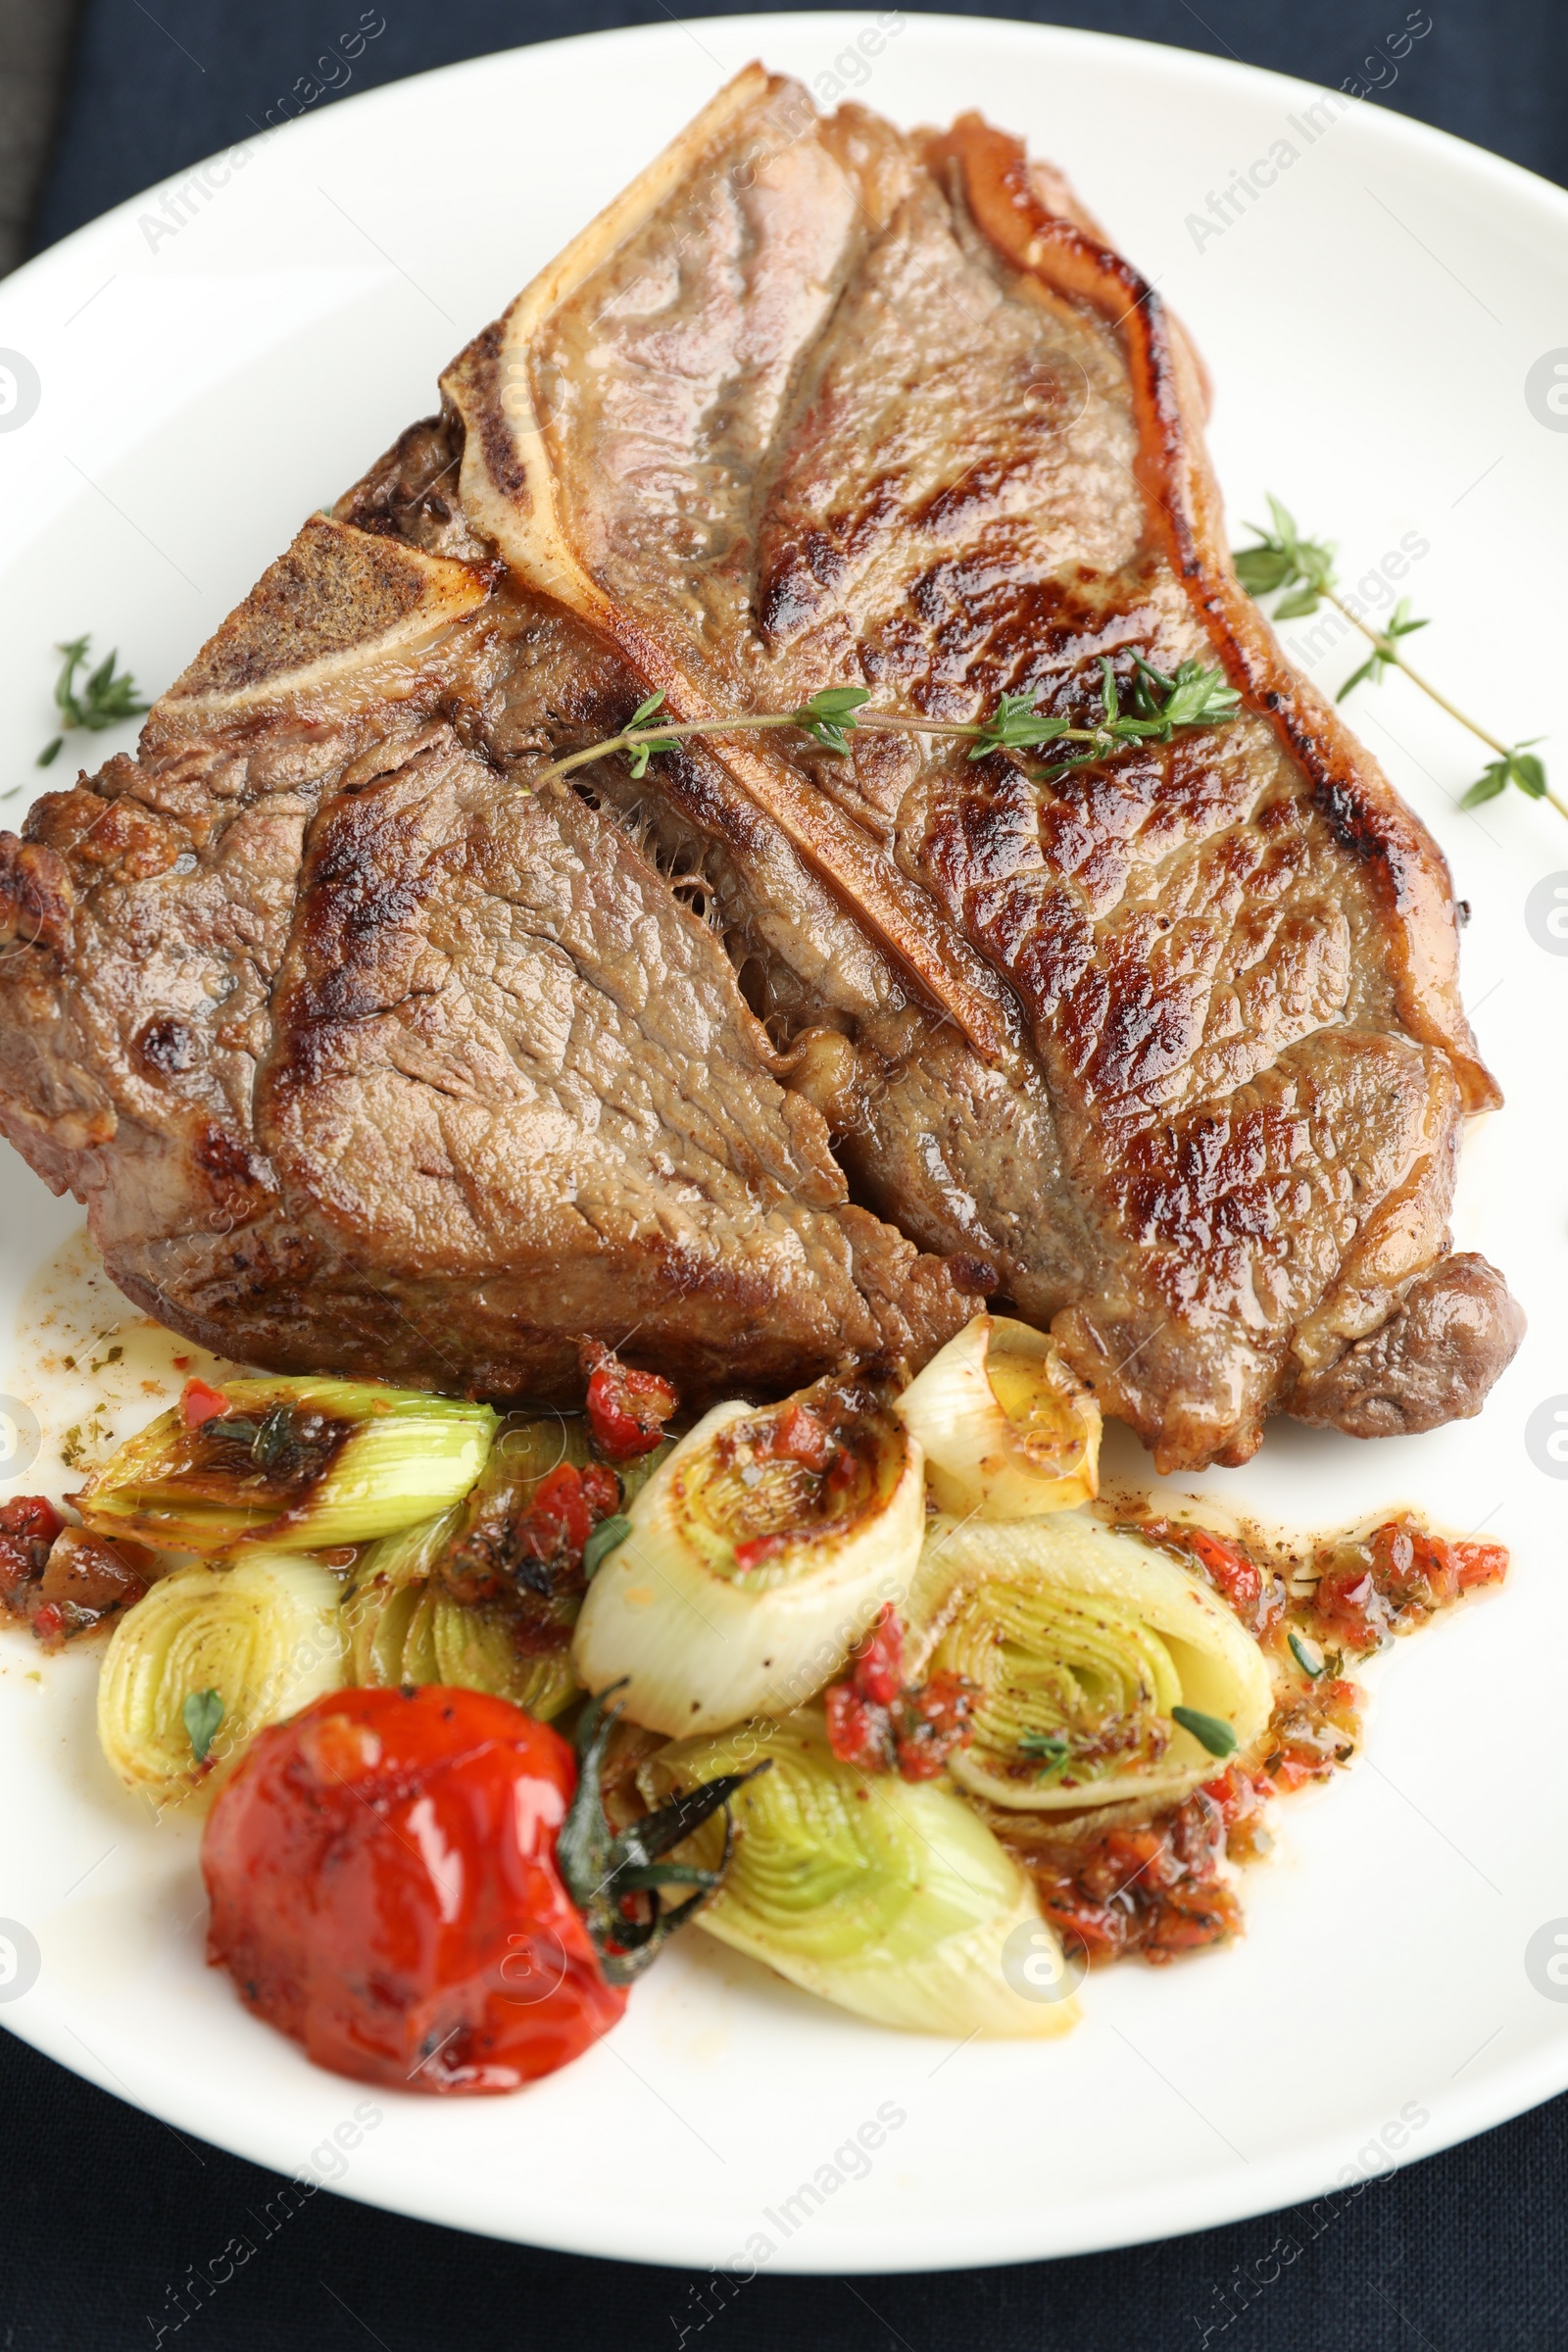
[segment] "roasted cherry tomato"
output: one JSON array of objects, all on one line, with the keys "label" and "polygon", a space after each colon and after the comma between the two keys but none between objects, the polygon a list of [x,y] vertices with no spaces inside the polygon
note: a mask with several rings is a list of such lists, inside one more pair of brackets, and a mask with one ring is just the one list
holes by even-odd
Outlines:
[{"label": "roasted cherry tomato", "polygon": [[560,1736],[508,1702],[481,1692],[429,1686],[330,1692],[290,1722],[263,1732],[218,1798],[206,1829],[201,1859],[212,1908],[208,1959],[228,1969],[248,2006],[302,2043],[312,2060],[345,2074],[412,2090],[507,2091],[568,2063],[619,2019],[628,1994],[606,1981],[588,1930],[557,1871],[555,1844],[577,1780],[572,1751]]},{"label": "roasted cherry tomato", "polygon": [[302,2043],[317,2064],[391,2086],[430,2091],[508,2091],[568,2063],[620,2018],[629,1982],[718,1880],[694,1866],[679,1875],[699,1891],[663,1911],[659,1863],[749,1776],[719,1776],[612,1836],[604,1815],[600,1778],[617,1710],[591,1701],[578,1734],[581,1773],[564,1740],[506,1700],[465,1689],[427,1687],[335,1691],[258,1737],[214,1804],[201,1856],[211,1906],[208,1960],[228,1969],[248,2006]]},{"label": "roasted cherry tomato", "polygon": [[0,1505],[0,1609],[23,1618],[30,1614],[30,1604],[46,1567],[51,1547],[62,1531],[63,1521],[46,1498],[39,1496],[17,1496]]}]

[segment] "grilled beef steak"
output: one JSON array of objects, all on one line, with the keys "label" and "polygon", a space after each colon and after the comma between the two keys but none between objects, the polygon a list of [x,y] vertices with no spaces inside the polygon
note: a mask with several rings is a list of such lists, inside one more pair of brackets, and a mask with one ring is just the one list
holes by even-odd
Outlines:
[{"label": "grilled beef steak", "polygon": [[[972,117],[944,135],[906,135],[855,107],[819,122],[800,88],[751,68],[449,371],[443,407],[300,537],[152,712],[138,754],[41,801],[0,856],[0,1120],[37,1170],[85,1200],[111,1274],[138,1303],[225,1352],[284,1370],[324,1365],[503,1396],[575,1397],[580,1336],[617,1343],[702,1396],[800,1384],[848,1359],[920,1361],[989,1295],[1058,1334],[1079,1370],[1169,1467],[1246,1459],[1272,1409],[1372,1435],[1472,1414],[1519,1340],[1519,1312],[1485,1260],[1446,1253],[1460,1121],[1496,1102],[1457,999],[1455,915],[1443,857],[1235,586],[1200,436],[1200,383],[1179,331],[1052,175]],[[970,721],[1017,691],[1081,724],[1133,661],[1218,662],[1245,699],[1239,722],[1131,749],[1042,786],[1038,760],[883,731],[837,758],[798,732],[690,739],[636,782],[614,757],[532,795],[552,754],[611,735],[654,687],[674,718],[792,708],[824,685],[867,684],[883,707]]]}]

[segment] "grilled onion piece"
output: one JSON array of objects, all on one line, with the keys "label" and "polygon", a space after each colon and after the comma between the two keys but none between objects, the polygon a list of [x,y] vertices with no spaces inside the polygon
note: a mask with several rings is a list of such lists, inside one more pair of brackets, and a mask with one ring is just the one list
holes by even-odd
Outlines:
[{"label": "grilled onion piece", "polygon": [[674,1737],[717,1730],[758,1712],[787,1713],[828,1681],[884,1603],[902,1601],[919,1552],[925,1506],[920,1446],[867,1383],[827,1380],[762,1411],[734,1401],[715,1406],[679,1445],[628,1506],[629,1533],[598,1568],[578,1622],[573,1654],[579,1680],[596,1692],[626,1680],[625,1710],[632,1721]]},{"label": "grilled onion piece", "polygon": [[957,1517],[973,1511],[991,1519],[1013,1520],[1073,1507],[1097,1494],[1101,1416],[1093,1395],[1069,1368],[1052,1338],[1017,1320],[981,1313],[941,1349],[898,1399],[895,1408],[924,1447],[928,1483],[935,1502]]}]

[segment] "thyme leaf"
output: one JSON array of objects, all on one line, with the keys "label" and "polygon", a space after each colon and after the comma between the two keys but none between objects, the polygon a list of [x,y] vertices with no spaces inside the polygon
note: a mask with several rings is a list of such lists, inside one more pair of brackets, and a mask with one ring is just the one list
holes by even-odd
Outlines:
[{"label": "thyme leaf", "polygon": [[1409,599],[1399,599],[1368,659],[1349,676],[1339,690],[1336,700],[1343,701],[1360,684],[1366,681],[1381,683],[1384,670],[1400,665],[1396,648],[1396,640],[1431,624],[1427,620],[1409,618]]},{"label": "thyme leaf", "polygon": [[1067,730],[1067,719],[1040,712],[1031,694],[1003,694],[992,716],[982,724],[967,758],[975,761],[997,751],[1036,749],[1060,737]]},{"label": "thyme leaf", "polygon": [[1070,1743],[1066,1739],[1043,1733],[1026,1733],[1018,1740],[1019,1755],[1039,1762],[1042,1768],[1038,1778],[1045,1779],[1065,1762],[1070,1752]]},{"label": "thyme leaf", "polygon": [[801,727],[825,749],[846,756],[851,749],[849,737],[857,725],[856,713],[871,699],[868,690],[853,687],[822,689],[789,715],[790,722]]},{"label": "thyme leaf", "polygon": [[607,1556],[620,1544],[631,1532],[631,1521],[624,1515],[616,1514],[604,1520],[591,1531],[584,1545],[582,1557],[582,1572],[585,1580],[591,1580]]},{"label": "thyme leaf", "polygon": [[[639,780],[646,772],[650,757],[655,753],[667,751],[675,747],[670,740],[648,734],[632,746],[630,756],[630,775]],[[634,712],[628,724],[627,733],[644,727],[664,703],[664,693],[661,690],[647,698]]]},{"label": "thyme leaf", "polygon": [[1232,552],[1239,580],[1247,593],[1256,599],[1288,587],[1295,592],[1277,608],[1277,618],[1303,617],[1317,611],[1319,602],[1332,592],[1337,544],[1307,539],[1300,533],[1291,514],[1272,493],[1267,496],[1274,527],[1271,532],[1248,523],[1260,543],[1257,547]]},{"label": "thyme leaf", "polygon": [[223,1717],[224,1707],[220,1694],[214,1688],[188,1694],[182,1705],[182,1719],[196,1761],[205,1762]]},{"label": "thyme leaf", "polygon": [[1522,745],[1508,748],[1498,760],[1489,763],[1461,799],[1460,807],[1471,808],[1497,797],[1511,782],[1533,799],[1550,798],[1544,763]]},{"label": "thyme leaf", "polygon": [[1172,1719],[1191,1734],[1211,1755],[1222,1759],[1232,1754],[1239,1743],[1233,1728],[1228,1722],[1194,1708],[1178,1705],[1171,1708]]},{"label": "thyme leaf", "polygon": [[1320,1651],[1314,1661],[1310,1648],[1293,1628],[1288,1635],[1289,1645],[1301,1671],[1314,1681],[1322,1677],[1327,1670],[1327,1660]]},{"label": "thyme leaf", "polygon": [[76,673],[89,659],[90,633],[55,648],[65,659],[54,689],[54,700],[61,716],[61,730],[38,756],[36,765],[49,766],[63,746],[65,733],[80,727],[96,732],[147,711],[151,705],[138,699],[134,678],[129,672],[117,670],[118,649],[114,649],[77,686]]}]

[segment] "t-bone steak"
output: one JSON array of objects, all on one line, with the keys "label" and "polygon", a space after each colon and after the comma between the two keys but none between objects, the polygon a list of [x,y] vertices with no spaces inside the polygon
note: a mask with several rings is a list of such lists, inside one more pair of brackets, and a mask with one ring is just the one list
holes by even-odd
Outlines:
[{"label": "t-bone steak", "polygon": [[[138,752],[41,799],[0,857],[0,1122],[39,1174],[83,1200],[112,1277],[138,1305],[226,1354],[283,1370],[329,1367],[507,1398],[575,1401],[585,1336],[672,1374],[694,1403],[724,1389],[779,1390],[850,1361],[916,1365],[989,1298],[1043,1327],[1167,1469],[1247,1459],[1272,1410],[1367,1436],[1473,1414],[1522,1329],[1501,1278],[1446,1230],[1461,1121],[1497,1102],[1458,1000],[1455,908],[1444,857],[1236,586],[1200,433],[1203,382],[1182,332],[1049,170],[972,115],[945,133],[904,133],[856,106],[821,120],[800,86],[751,67],[452,366],[441,406],[295,541],[150,713]],[[1020,692],[1081,725],[1138,659],[1218,664],[1244,699],[1238,722],[1128,749],[1043,785],[1038,755],[968,759],[963,742],[866,730],[841,758],[797,731],[689,739],[635,781],[620,755],[533,791],[550,759],[609,737],[656,688],[677,720],[793,709],[821,687],[863,684],[883,709],[969,722]]]}]

